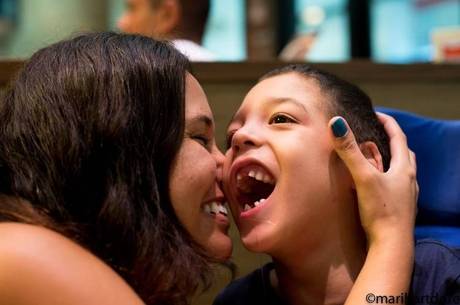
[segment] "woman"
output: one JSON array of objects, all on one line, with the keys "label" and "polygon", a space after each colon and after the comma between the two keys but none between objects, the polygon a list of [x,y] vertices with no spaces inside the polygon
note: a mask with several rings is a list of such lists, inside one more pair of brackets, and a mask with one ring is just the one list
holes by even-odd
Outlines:
[{"label": "woman", "polygon": [[[213,246],[211,254],[218,257],[229,257],[232,243],[226,233],[228,222],[221,208],[215,221],[199,207],[214,202],[222,202],[223,196],[217,184],[216,165],[222,157],[214,144],[212,116],[201,88],[190,74],[188,60],[168,45],[142,37],[106,33],[85,35],[53,45],[34,54],[6,94],[1,104],[0,151],[1,176],[0,188],[2,195],[1,220],[33,224],[55,231],[84,247],[107,264],[128,282],[145,303],[165,304],[185,301],[201,281],[207,283],[208,257],[195,240],[204,245],[209,241]],[[195,182],[201,186],[194,190],[194,198],[180,198],[176,185],[195,186]],[[49,234],[22,229],[12,225],[2,236],[22,230],[25,239],[31,232],[47,240]],[[191,180],[187,181],[182,168],[190,165],[189,157],[199,158]],[[38,245],[28,245],[30,252],[45,256],[50,249],[35,249]],[[194,215],[182,210],[182,205],[200,215]],[[65,269],[72,266],[71,260],[60,267]],[[57,288],[52,291],[48,288],[41,289],[55,295]],[[54,246],[62,244],[58,240],[50,243]],[[191,109],[185,114],[185,103]],[[59,255],[66,257],[65,248]],[[169,181],[175,186],[169,190]],[[54,287],[50,281],[47,286]]]},{"label": "woman", "polygon": [[201,87],[188,71],[188,61],[169,45],[140,36],[104,33],[84,35],[61,42],[39,51],[31,58],[3,98],[0,108],[0,190],[2,196],[0,208],[0,303],[17,304],[181,304],[185,303],[200,284],[208,284],[209,262],[225,260],[231,254],[231,241],[227,235],[228,220],[221,189],[223,156],[216,148],[212,115]]}]

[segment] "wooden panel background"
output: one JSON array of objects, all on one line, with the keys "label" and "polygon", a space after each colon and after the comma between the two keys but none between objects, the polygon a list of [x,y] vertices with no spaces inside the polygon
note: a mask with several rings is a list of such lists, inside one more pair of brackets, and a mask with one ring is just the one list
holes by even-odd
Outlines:
[{"label": "wooden panel background", "polygon": [[[398,108],[414,112],[423,115],[447,119],[460,119],[460,65],[437,65],[431,64],[399,65],[377,64],[359,61],[342,64],[315,64],[314,66],[333,73],[358,85],[370,95],[376,105]],[[280,62],[244,62],[242,63],[197,63],[193,65],[193,72],[203,86],[215,115],[216,125],[216,134],[219,144],[223,149],[226,125],[250,88],[260,76],[272,69],[287,64]],[[261,265],[269,259],[265,256],[248,253],[239,243],[237,230],[232,226],[231,235],[235,242],[234,251],[234,260],[239,270],[238,274],[243,275]],[[228,275],[221,269],[217,274],[215,284],[209,292],[195,299],[194,304],[211,304],[215,295],[225,284],[228,280]],[[0,61],[0,88],[4,87],[22,65],[21,61]]]}]

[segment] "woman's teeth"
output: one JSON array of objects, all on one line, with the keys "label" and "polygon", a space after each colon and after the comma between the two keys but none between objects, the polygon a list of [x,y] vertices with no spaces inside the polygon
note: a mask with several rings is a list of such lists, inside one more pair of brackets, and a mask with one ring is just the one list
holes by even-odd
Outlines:
[{"label": "woman's teeth", "polygon": [[228,214],[227,208],[222,203],[218,202],[213,202],[204,205],[203,210],[207,213],[211,215],[216,215],[219,213],[224,215],[227,216]]},{"label": "woman's teeth", "polygon": [[253,207],[248,204],[245,204],[244,209],[244,211],[247,211],[262,204],[263,204],[266,199],[263,198],[253,203]]}]

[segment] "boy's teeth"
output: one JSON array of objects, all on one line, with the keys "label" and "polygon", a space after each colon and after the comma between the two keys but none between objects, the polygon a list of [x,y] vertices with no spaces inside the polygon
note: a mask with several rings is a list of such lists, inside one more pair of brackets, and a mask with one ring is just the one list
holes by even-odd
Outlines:
[{"label": "boy's teeth", "polygon": [[258,206],[262,204],[266,199],[263,198],[261,199],[260,200],[255,202],[254,205],[255,206],[257,207]]},{"label": "boy's teeth", "polygon": [[265,201],[267,200],[263,198],[253,203],[254,207],[252,207],[248,204],[245,204],[244,209],[244,211],[247,211],[262,204],[263,204],[264,200]]},{"label": "boy's teeth", "polygon": [[[247,173],[247,177],[248,176],[255,179],[255,180],[267,183],[273,184],[274,182],[272,178],[267,174],[263,171],[259,170],[251,170]],[[237,181],[240,181],[243,177],[241,174],[237,174]]]},{"label": "boy's teeth", "polygon": [[268,175],[264,175],[263,180],[264,183],[271,183],[271,179]]},{"label": "boy's teeth", "polygon": [[209,214],[211,213],[211,207],[207,204],[205,205],[204,206],[204,211]]}]

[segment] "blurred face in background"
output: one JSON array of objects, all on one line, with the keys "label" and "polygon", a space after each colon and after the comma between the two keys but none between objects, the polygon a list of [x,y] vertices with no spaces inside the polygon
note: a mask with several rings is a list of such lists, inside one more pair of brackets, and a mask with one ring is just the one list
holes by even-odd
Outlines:
[{"label": "blurred face in background", "polygon": [[177,0],[125,0],[125,11],[118,21],[118,28],[125,33],[138,34],[154,38],[167,38],[167,36],[175,27],[178,21],[179,11]]},{"label": "blurred face in background", "polygon": [[125,0],[125,10],[122,16],[118,21],[118,26],[123,32],[141,34],[146,36],[153,37],[154,32],[155,16],[152,4],[150,0]]}]

